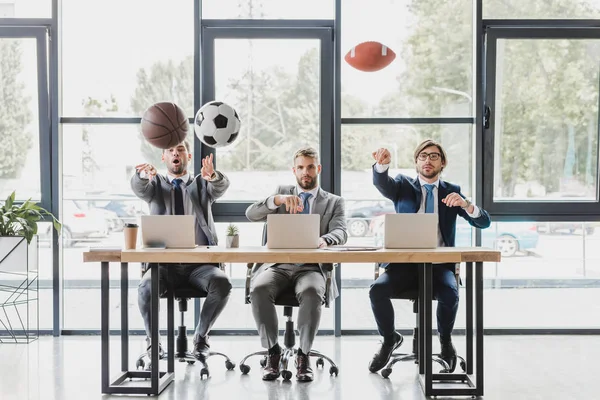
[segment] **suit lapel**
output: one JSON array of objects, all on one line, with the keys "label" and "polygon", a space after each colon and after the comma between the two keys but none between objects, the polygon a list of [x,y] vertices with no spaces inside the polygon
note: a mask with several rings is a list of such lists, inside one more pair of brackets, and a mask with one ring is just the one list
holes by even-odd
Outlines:
[{"label": "suit lapel", "polygon": [[422,189],[418,178],[414,178],[416,179],[413,182],[413,186],[415,189],[416,198],[415,201],[415,207],[414,211],[416,214],[419,210],[422,202]]},{"label": "suit lapel", "polygon": [[447,243],[446,238],[444,234],[444,230],[441,228],[445,226],[447,206],[441,201],[447,196],[448,192],[446,185],[444,181],[440,180],[438,188],[438,205],[439,223],[440,231],[443,237],[444,243]]},{"label": "suit lapel", "polygon": [[325,212],[325,211],[327,204],[327,193],[320,188],[318,189],[317,195],[313,203],[313,207],[310,211],[311,214],[318,214],[322,217],[320,218],[323,219]]},{"label": "suit lapel", "polygon": [[161,176],[160,183],[163,195],[163,198],[165,206],[166,212],[169,214],[173,214],[171,199],[172,186],[169,182],[167,177],[165,176]]}]

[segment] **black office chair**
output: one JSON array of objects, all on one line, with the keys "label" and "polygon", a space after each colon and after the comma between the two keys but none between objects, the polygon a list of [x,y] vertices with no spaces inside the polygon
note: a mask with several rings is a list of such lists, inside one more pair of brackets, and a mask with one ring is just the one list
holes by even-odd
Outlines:
[{"label": "black office chair", "polygon": [[[206,298],[207,294],[205,291],[187,285],[173,289],[173,297],[178,301],[178,307],[181,317],[175,344],[175,358],[182,362],[186,362],[191,365],[198,361],[188,349],[187,330],[184,320],[187,309],[187,300],[193,298]],[[231,361],[227,355],[219,352],[209,351],[207,358],[217,355],[225,358],[225,366],[227,370],[233,370],[235,367],[235,363]],[[144,369],[145,365],[144,359],[148,357],[148,352],[146,351],[139,356],[136,362],[136,369]],[[205,376],[208,378],[210,374],[207,363],[203,363],[200,373],[201,380]],[[159,360],[167,359],[168,353],[164,352],[159,355]],[[159,294],[161,298],[167,298],[168,292]],[[145,271],[147,268],[142,270],[142,276]],[[223,264],[219,267],[223,270]]]},{"label": "black office chair", "polygon": [[[288,364],[298,352],[295,347],[295,334],[294,323],[292,317],[292,307],[298,307],[299,304],[292,286],[289,290],[285,291],[275,299],[275,305],[279,305],[284,307],[283,315],[287,318],[284,336],[284,348],[281,356],[280,365],[281,375],[283,379],[287,381],[292,378],[292,373],[288,368]],[[332,359],[316,350],[310,350],[308,356],[317,358],[316,367],[324,367],[324,360],[327,360],[331,365],[329,371],[330,375],[338,375],[339,369]],[[242,374],[248,374],[251,369],[250,366],[245,363],[248,358],[255,356],[263,356],[259,364],[263,367],[266,365],[266,358],[268,355],[268,350],[262,350],[246,355],[240,362],[239,366]],[[329,307],[329,289],[334,266],[331,264],[326,264],[322,267],[326,270],[326,289],[324,303],[326,307]],[[250,305],[250,283],[252,275],[253,263],[249,263],[246,276],[245,295],[245,303]]]},{"label": "black office chair", "polygon": [[[416,319],[416,324],[413,331],[412,346],[412,353],[392,353],[392,355],[386,366],[381,371],[381,375],[387,379],[392,372],[393,365],[398,362],[407,361],[412,361],[418,365],[418,328],[419,314],[418,301],[419,293],[418,289],[416,289],[395,293],[393,293],[391,299],[403,299],[413,301],[413,313],[415,313]],[[439,373],[448,373],[451,367],[442,359],[440,354],[432,354],[432,361],[433,361],[441,365],[442,369]],[[460,361],[460,366],[463,371],[466,371],[466,362],[461,356],[457,355],[457,357]],[[460,281],[460,271],[458,263],[455,272],[456,280],[458,285]],[[379,276],[379,264],[375,263],[375,281]]]}]

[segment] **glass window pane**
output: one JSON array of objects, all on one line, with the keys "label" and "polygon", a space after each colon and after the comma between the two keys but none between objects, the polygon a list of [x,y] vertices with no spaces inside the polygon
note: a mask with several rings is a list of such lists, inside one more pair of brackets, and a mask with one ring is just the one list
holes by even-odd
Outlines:
[{"label": "glass window pane", "polygon": [[600,40],[562,40],[498,40],[497,47],[495,110],[493,110],[495,147],[494,152],[494,201],[512,201],[516,200],[539,201],[596,201],[597,190],[598,104],[599,76],[598,72]]},{"label": "glass window pane", "polygon": [[600,9],[597,2],[589,1],[569,0],[557,0],[551,1],[539,0],[523,2],[519,0],[483,0],[483,18],[492,19],[597,19],[600,15]]},{"label": "glass window pane", "polygon": [[7,0],[0,2],[0,18],[52,18],[52,13],[51,7],[52,5],[52,0]]},{"label": "glass window pane", "polygon": [[112,0],[101,2],[87,2],[64,0],[62,11],[62,116],[140,116],[147,107],[158,101],[173,101],[180,105],[189,116],[193,116],[193,2],[186,0],[173,0],[166,7],[164,1],[130,0],[126,1]]},{"label": "glass window pane", "polygon": [[200,0],[202,3],[202,17],[205,19],[334,19],[334,0],[308,0],[300,2],[294,1],[266,0]]},{"label": "glass window pane", "polygon": [[367,41],[378,41],[397,54],[395,60],[388,66],[378,72],[362,72],[350,66],[346,61],[342,60],[342,117],[463,117],[472,115],[472,0],[462,0],[451,2],[420,2],[416,5],[412,3],[386,0],[371,1],[367,8],[363,0],[344,0],[342,8],[342,33],[341,39],[342,57],[358,44]]},{"label": "glass window pane", "polygon": [[233,106],[237,111],[242,121],[240,135],[232,145],[217,149],[217,166],[230,177],[231,185],[222,200],[256,200],[272,193],[278,184],[292,181],[292,156],[297,149],[308,144],[318,148],[320,127],[320,40],[273,39],[241,40],[220,39],[215,41],[215,88],[216,98]]},{"label": "glass window pane", "polygon": [[[487,328],[599,328],[600,324],[597,318],[589,318],[600,311],[594,297],[599,295],[600,259],[600,230],[597,222],[524,222],[493,222],[489,228],[482,230],[483,247],[499,249],[503,256],[500,263],[484,263],[484,291],[485,323]],[[368,291],[374,277],[374,264],[343,264],[342,280],[342,329],[376,329],[368,300]],[[412,311],[412,303],[401,300],[393,300],[397,329],[412,329],[415,325],[415,317]],[[471,242],[471,227],[459,218],[457,226],[457,246],[469,246]],[[461,298],[455,328],[460,329],[465,327],[465,292],[461,289],[460,294]],[[463,263],[461,274],[464,280],[467,271]],[[436,324],[434,313],[433,320],[434,328]]]},{"label": "glass window pane", "polygon": [[38,86],[38,67],[36,39],[30,38],[13,39],[0,37],[0,105],[0,142],[2,146],[0,153],[0,199],[4,200],[10,193],[16,190],[16,196],[18,200],[26,200],[30,198],[38,202],[41,198],[39,131]]}]

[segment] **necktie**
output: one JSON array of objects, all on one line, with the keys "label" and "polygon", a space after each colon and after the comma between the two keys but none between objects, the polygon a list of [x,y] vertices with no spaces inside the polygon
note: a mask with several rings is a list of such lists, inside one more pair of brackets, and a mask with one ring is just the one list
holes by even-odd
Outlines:
[{"label": "necktie", "polygon": [[307,192],[303,192],[299,194],[299,196],[303,201],[303,208],[302,212],[299,213],[301,214],[310,214],[309,198],[312,197],[312,194]]},{"label": "necktie", "polygon": [[182,189],[180,185],[182,184],[183,180],[178,178],[171,180],[174,188],[174,215],[184,215],[184,211],[183,194]]},{"label": "necktie", "polygon": [[425,202],[425,213],[434,213],[434,196],[433,192],[434,186],[433,184],[425,184],[424,186],[427,192]]}]

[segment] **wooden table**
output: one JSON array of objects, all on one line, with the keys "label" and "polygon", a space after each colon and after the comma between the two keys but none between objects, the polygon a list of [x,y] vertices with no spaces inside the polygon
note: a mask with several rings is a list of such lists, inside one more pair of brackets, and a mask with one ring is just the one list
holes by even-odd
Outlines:
[{"label": "wooden table", "polygon": [[[158,395],[174,378],[174,321],[173,317],[174,299],[169,295],[167,308],[168,334],[168,363],[166,372],[159,372],[157,367],[150,371],[128,371],[128,326],[127,291],[128,287],[127,264],[131,262],[174,263],[237,263],[260,262],[295,263],[371,263],[392,262],[421,264],[419,278],[419,364],[420,382],[426,396],[455,395],[482,396],[484,383],[483,336],[483,262],[500,262],[500,252],[483,248],[448,248],[426,249],[381,249],[374,251],[285,250],[260,247],[250,247],[230,249],[218,247],[200,247],[193,249],[145,249],[114,251],[92,251],[83,253],[84,262],[101,262],[102,354],[102,393],[143,394]],[[466,262],[466,369],[465,373],[434,374],[432,368],[432,263],[459,263]],[[121,322],[122,373],[110,383],[109,378],[109,262],[121,262]],[[152,279],[152,322],[158,320],[158,289],[158,279]],[[150,378],[150,386],[120,386],[127,378]],[[158,348],[158,324],[152,324],[152,348]],[[446,387],[434,387],[434,383],[459,382],[460,386]],[[152,352],[152,365],[158,366],[158,352]],[[152,276],[159,276],[156,271]]]}]

